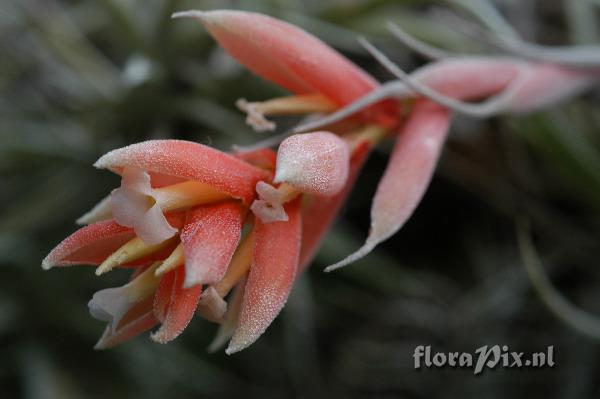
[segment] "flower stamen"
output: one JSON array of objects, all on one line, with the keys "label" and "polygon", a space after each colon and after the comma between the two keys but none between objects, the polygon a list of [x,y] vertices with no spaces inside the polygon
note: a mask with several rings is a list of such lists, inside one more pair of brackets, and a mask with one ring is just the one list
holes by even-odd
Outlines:
[{"label": "flower stamen", "polygon": [[163,211],[169,211],[181,209],[219,201],[231,198],[230,196],[215,189],[207,184],[195,181],[188,181],[160,188],[154,189],[153,193],[157,203]]},{"label": "flower stamen", "polygon": [[318,112],[328,113],[339,107],[329,99],[321,94],[309,94],[307,95],[289,96],[277,98],[261,102],[250,102],[242,98],[236,101],[236,105],[239,109],[247,114],[246,123],[252,126],[254,130],[261,132],[275,130],[276,124],[265,117],[271,115],[301,115],[310,114]]},{"label": "flower stamen", "polygon": [[353,153],[354,151],[362,142],[367,141],[373,146],[377,145],[387,134],[389,130],[377,125],[373,125],[369,124],[362,127],[356,130],[345,135],[344,138],[347,142],[350,148],[350,152]]},{"label": "flower stamen", "polygon": [[296,198],[301,192],[292,186],[286,183],[280,184],[278,188],[276,188],[269,184],[264,182],[258,182],[256,188],[259,198],[252,203],[251,208],[252,212],[265,223],[280,221],[288,221],[288,216],[283,207],[284,204]]},{"label": "flower stamen", "polygon": [[215,289],[221,297],[225,297],[230,291],[247,273],[250,267],[254,250],[254,233],[252,230],[242,241],[235,252],[225,275],[214,287]]},{"label": "flower stamen", "polygon": [[155,276],[161,276],[166,273],[184,264],[185,260],[184,253],[184,248],[181,242],[166,259],[162,263],[155,271]]},{"label": "flower stamen", "polygon": [[223,298],[227,296],[233,287],[237,285],[247,274],[252,262],[254,247],[254,233],[252,231],[244,238],[236,250],[225,275],[217,284],[210,286],[204,290],[200,299],[198,307],[198,312],[206,319],[219,323],[223,322],[227,309],[227,303]]},{"label": "flower stamen", "polygon": [[152,254],[176,242],[179,238],[176,236],[156,244],[150,245],[143,242],[141,238],[136,237],[126,243],[114,252],[105,260],[98,267],[94,273],[99,276],[113,269],[113,268],[144,257]]}]

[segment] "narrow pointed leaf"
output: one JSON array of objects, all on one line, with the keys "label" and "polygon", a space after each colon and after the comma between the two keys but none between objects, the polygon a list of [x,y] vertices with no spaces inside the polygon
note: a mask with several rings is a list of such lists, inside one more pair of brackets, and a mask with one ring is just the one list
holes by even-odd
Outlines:
[{"label": "narrow pointed leaf", "polygon": [[448,110],[430,102],[424,100],[417,103],[411,115],[397,140],[384,175],[378,186],[371,210],[371,228],[367,239],[363,247],[345,259],[328,267],[325,271],[330,271],[351,263],[365,256],[378,244],[397,232],[411,215],[421,199],[430,181],[449,127],[450,119],[450,114]]}]

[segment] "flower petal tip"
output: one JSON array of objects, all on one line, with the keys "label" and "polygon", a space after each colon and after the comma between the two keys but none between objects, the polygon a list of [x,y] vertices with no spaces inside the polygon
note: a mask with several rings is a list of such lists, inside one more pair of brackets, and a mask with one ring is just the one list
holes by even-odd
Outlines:
[{"label": "flower petal tip", "polygon": [[94,346],[93,349],[97,351],[106,350],[106,349],[110,349],[112,346],[108,344],[104,337],[101,337],[98,341]]},{"label": "flower petal tip", "polygon": [[114,266],[107,264],[104,263],[95,269],[94,273],[96,276],[100,276],[107,273],[113,269],[114,267]]},{"label": "flower petal tip", "polygon": [[187,269],[186,272],[186,276],[184,280],[183,287],[184,289],[188,289],[193,287],[196,286],[205,284],[205,279],[206,281],[205,275],[202,273],[195,274],[189,273],[189,269]]},{"label": "flower petal tip", "polygon": [[242,331],[238,328],[231,339],[225,351],[226,355],[231,355],[241,351],[247,348],[253,344],[264,332],[268,326],[263,326],[257,335],[256,332],[248,331]]},{"label": "flower petal tip", "polygon": [[281,204],[271,204],[264,200],[255,200],[252,204],[250,209],[263,223],[282,222],[288,221],[288,216],[284,208]]},{"label": "flower petal tip", "polygon": [[350,154],[347,143],[335,134],[328,132],[323,131],[310,133],[293,135],[282,142],[278,150],[275,183],[285,182],[304,192],[325,196],[331,196],[337,194],[344,186],[348,177]]},{"label": "flower petal tip", "polygon": [[367,241],[360,249],[348,256],[344,259],[334,264],[329,266],[324,269],[325,272],[331,272],[341,268],[350,264],[364,257],[372,251],[378,243]]},{"label": "flower petal tip", "polygon": [[227,310],[228,304],[218,293],[214,287],[210,286],[201,295],[198,305],[198,311],[204,318],[218,323],[222,323]]},{"label": "flower petal tip", "polygon": [[202,20],[205,16],[207,12],[196,10],[185,10],[187,11],[182,11],[176,12],[171,15],[171,19],[188,18],[194,18]]},{"label": "flower petal tip", "polygon": [[277,125],[272,121],[268,120],[262,112],[258,108],[256,103],[248,102],[245,98],[241,98],[236,101],[236,105],[242,112],[246,113],[246,123],[251,126],[255,131],[260,132],[267,132],[274,131]]},{"label": "flower petal tip", "polygon": [[112,218],[112,211],[111,204],[110,195],[103,199],[98,203],[90,210],[81,216],[76,220],[76,224],[82,226],[101,221],[107,220]]},{"label": "flower petal tip", "polygon": [[225,345],[226,341],[224,343],[220,338],[218,335],[208,346],[206,351],[210,354],[214,354],[215,353]]},{"label": "flower petal tip", "polygon": [[153,341],[160,344],[167,344],[171,340],[167,335],[161,327],[159,330],[154,333],[151,333],[150,337],[152,341]]},{"label": "flower petal tip", "polygon": [[48,270],[56,266],[49,258],[49,256],[48,256],[42,260],[41,266],[43,270]]},{"label": "flower petal tip", "polygon": [[200,21],[204,25],[210,24],[214,24],[219,23],[220,18],[229,14],[237,13],[235,11],[227,10],[212,10],[208,11],[194,10],[186,10],[182,11],[176,12],[171,15],[171,19],[190,18],[196,19]]},{"label": "flower petal tip", "polygon": [[98,295],[100,294],[104,294],[103,290],[95,293],[92,299],[87,304],[89,312],[92,317],[97,320],[111,323],[114,318],[112,314],[106,309],[105,304],[101,304],[102,301],[106,302],[110,298],[103,298],[107,295]]},{"label": "flower petal tip", "polygon": [[91,212],[92,211],[88,212],[76,219],[75,223],[79,226],[84,226],[88,224],[93,223],[93,219],[90,214]]},{"label": "flower petal tip", "polygon": [[252,342],[244,343],[236,341],[238,340],[235,341],[232,339],[229,344],[227,348],[226,347],[225,352],[227,355],[231,355],[241,351],[247,347],[252,344]]},{"label": "flower petal tip", "polygon": [[93,165],[96,169],[108,169],[112,159],[112,155],[118,151],[118,149],[114,149],[116,150],[112,150],[105,154],[100,157]]}]

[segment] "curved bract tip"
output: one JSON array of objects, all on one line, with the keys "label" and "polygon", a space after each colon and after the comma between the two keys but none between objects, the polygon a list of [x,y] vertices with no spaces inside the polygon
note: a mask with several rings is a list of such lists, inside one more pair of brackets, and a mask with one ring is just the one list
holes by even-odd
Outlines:
[{"label": "curved bract tip", "polygon": [[424,194],[429,184],[443,144],[447,134],[451,117],[449,110],[425,100],[416,103],[412,114],[398,138],[384,175],[379,183],[373,202],[371,210],[371,228],[366,242],[360,249],[343,260],[326,268],[327,272],[343,267],[365,256],[379,244],[397,232],[411,216]]}]

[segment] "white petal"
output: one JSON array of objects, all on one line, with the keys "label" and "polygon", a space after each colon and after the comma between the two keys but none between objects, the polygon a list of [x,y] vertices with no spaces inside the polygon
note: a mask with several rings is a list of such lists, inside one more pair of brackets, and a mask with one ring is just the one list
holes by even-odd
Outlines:
[{"label": "white petal", "polygon": [[133,280],[124,286],[106,289],[96,292],[88,304],[90,314],[96,319],[108,322],[113,332],[118,325],[121,319],[133,305],[151,296],[158,285],[160,278],[155,276],[154,272],[159,263],[157,263],[147,269]]},{"label": "white petal", "polygon": [[152,195],[152,191],[150,175],[144,171],[140,169],[130,167],[126,167],[123,171],[122,176],[121,187],[125,187],[139,192],[139,193],[151,196]]},{"label": "white petal", "polygon": [[160,207],[158,204],[154,204],[148,211],[144,213],[142,217],[138,218],[135,223],[134,228],[136,233],[146,244],[151,245],[157,244],[166,240],[174,236],[178,231],[169,224]]},{"label": "white petal", "polygon": [[198,312],[206,319],[214,322],[221,323],[224,321],[224,317],[227,310],[227,302],[221,297],[213,286],[209,286],[202,294],[198,306]]},{"label": "white petal", "polygon": [[104,198],[98,203],[89,211],[77,219],[76,223],[80,225],[85,225],[93,223],[110,219],[114,216],[112,215],[111,200],[111,196],[109,195]]},{"label": "white petal", "polygon": [[281,221],[288,221],[288,216],[285,211],[284,207],[280,204],[271,204],[266,201],[262,200],[256,200],[252,203],[251,208],[252,211],[263,223],[267,223]]},{"label": "white petal", "polygon": [[120,225],[128,227],[134,227],[137,221],[143,218],[150,208],[151,206],[151,199],[146,195],[132,189],[124,187],[113,190],[111,194],[110,201],[113,215],[115,219]]}]

